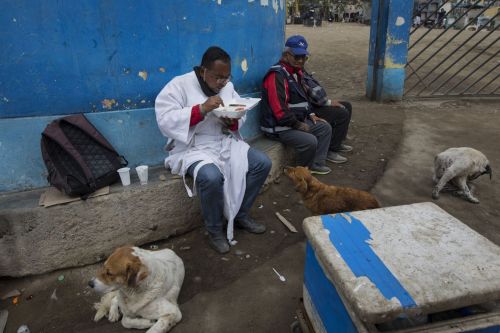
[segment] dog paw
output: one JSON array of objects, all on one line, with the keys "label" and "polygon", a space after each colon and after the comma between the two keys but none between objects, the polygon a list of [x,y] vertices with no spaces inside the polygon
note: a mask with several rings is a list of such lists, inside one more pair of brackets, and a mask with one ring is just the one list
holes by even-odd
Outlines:
[{"label": "dog paw", "polygon": [[438,200],[439,198],[439,191],[436,190],[438,189],[434,189],[432,192],[432,197],[434,200]]},{"label": "dog paw", "polygon": [[108,316],[108,320],[111,322],[115,322],[119,320],[120,318],[120,313],[117,307],[115,309],[114,307],[110,309]]},{"label": "dog paw", "polygon": [[473,197],[468,197],[467,200],[472,203],[477,204],[479,204],[479,200],[477,198]]},{"label": "dog paw", "polygon": [[103,318],[106,314],[104,311],[98,311],[95,315],[93,320],[96,322],[97,322]]}]

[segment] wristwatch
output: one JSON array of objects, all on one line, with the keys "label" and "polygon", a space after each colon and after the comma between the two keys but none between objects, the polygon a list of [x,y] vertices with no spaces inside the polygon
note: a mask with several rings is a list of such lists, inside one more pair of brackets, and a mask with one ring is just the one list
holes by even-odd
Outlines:
[{"label": "wristwatch", "polygon": [[310,113],[309,116],[311,119],[314,115],[315,116],[317,115],[314,113]]}]

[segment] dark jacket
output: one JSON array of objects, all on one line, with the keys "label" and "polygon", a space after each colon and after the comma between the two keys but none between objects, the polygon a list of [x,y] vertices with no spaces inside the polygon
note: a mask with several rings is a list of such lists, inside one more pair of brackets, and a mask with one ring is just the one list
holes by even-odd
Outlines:
[{"label": "dark jacket", "polygon": [[[307,94],[302,84],[302,80],[303,74],[301,70],[297,70],[281,61],[271,67],[264,78],[262,89],[262,96],[261,107],[262,111],[261,122],[261,128],[264,132],[273,133],[294,128],[298,122],[303,122],[312,111],[312,107],[307,96]],[[296,73],[297,81],[292,75]]]}]

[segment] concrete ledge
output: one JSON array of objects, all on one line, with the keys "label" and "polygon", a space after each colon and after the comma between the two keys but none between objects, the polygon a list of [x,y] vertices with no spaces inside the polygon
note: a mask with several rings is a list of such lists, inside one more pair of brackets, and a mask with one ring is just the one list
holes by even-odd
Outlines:
[{"label": "concrete ledge", "polygon": [[[109,255],[113,249],[124,244],[142,245],[189,231],[202,223],[198,200],[188,198],[181,179],[170,175],[163,167],[151,168],[150,181],[147,186],[140,186],[136,175],[132,175],[132,185],[126,188],[119,185],[112,186],[109,195],[47,208],[39,207],[37,202],[45,189],[23,192],[4,194],[0,196],[0,271],[0,276],[17,277],[43,273],[63,268],[85,265],[97,262]],[[259,139],[251,145],[266,152],[273,162],[273,167],[267,181],[271,181],[281,173],[281,168],[287,161],[287,154],[281,144],[265,139]],[[159,180],[160,173],[168,176],[166,181]]]}]

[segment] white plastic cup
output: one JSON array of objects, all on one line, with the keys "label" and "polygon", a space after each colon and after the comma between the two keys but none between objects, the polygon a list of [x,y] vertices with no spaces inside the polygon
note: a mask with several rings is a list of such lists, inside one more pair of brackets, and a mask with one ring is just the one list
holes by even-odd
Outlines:
[{"label": "white plastic cup", "polygon": [[118,172],[123,186],[127,186],[130,185],[130,168],[126,167],[116,170]]},{"label": "white plastic cup", "polygon": [[136,167],[136,171],[138,175],[140,182],[141,185],[146,185],[148,181],[148,166],[146,165],[141,165]]}]

